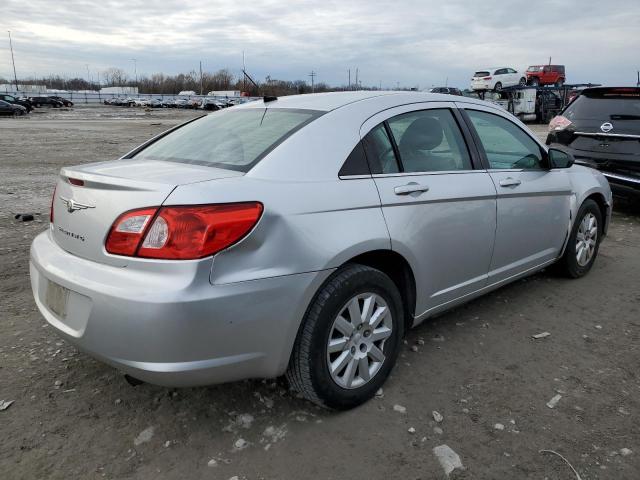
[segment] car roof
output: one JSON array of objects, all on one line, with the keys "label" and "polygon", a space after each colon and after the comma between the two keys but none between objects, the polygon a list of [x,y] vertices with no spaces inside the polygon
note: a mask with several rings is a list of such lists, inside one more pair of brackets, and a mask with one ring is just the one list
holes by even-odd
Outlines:
[{"label": "car roof", "polygon": [[[460,101],[460,97],[446,94],[426,92],[391,91],[351,91],[349,92],[333,92],[285,96],[279,97],[275,100],[266,102],[260,101],[249,102],[232,108],[234,109],[259,108],[281,108],[326,111],[327,112],[359,102],[376,102],[394,96],[398,105],[413,103],[439,101]],[[471,98],[466,98],[465,101],[483,104],[484,102]]]}]

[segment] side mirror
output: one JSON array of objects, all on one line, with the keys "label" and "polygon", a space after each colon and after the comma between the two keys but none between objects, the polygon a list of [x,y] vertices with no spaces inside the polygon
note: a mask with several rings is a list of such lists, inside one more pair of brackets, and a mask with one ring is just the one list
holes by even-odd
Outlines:
[{"label": "side mirror", "polygon": [[548,155],[549,165],[551,169],[556,168],[569,168],[574,164],[575,160],[572,154],[556,148],[550,148],[548,151]]}]

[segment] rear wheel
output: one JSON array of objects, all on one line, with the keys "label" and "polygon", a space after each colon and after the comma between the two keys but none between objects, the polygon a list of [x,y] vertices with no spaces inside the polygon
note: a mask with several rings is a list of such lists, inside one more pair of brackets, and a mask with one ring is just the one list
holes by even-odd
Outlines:
[{"label": "rear wheel", "polygon": [[523,87],[526,86],[527,82],[527,81],[526,77],[521,77],[519,81],[519,86]]},{"label": "rear wheel", "polygon": [[397,358],[404,332],[403,309],[400,294],[392,280],[381,271],[362,265],[352,264],[339,269],[320,290],[309,308],[299,332],[286,375],[290,385],[307,399],[321,406],[342,410],[352,408],[370,399],[385,381]]},{"label": "rear wheel", "polygon": [[502,84],[501,82],[497,82],[494,87],[494,89],[496,92],[500,92],[502,89]]},{"label": "rear wheel", "polygon": [[591,268],[598,253],[602,230],[603,221],[602,214],[598,205],[593,200],[587,199],[580,208],[567,243],[564,255],[557,265],[562,273],[573,278],[578,278],[587,274]]}]

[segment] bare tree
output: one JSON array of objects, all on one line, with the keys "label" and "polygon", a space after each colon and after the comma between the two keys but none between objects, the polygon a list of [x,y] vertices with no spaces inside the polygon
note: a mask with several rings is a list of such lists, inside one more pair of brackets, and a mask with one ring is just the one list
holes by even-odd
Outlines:
[{"label": "bare tree", "polygon": [[107,86],[123,86],[127,81],[127,77],[126,73],[122,69],[115,67],[110,67],[103,72],[103,77],[104,81]]}]

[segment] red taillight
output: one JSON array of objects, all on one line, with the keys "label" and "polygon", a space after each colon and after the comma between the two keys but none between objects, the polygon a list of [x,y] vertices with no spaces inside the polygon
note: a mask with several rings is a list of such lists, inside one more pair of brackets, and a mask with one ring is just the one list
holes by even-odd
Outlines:
[{"label": "red taillight", "polygon": [[210,256],[238,242],[255,226],[263,211],[262,203],[256,202],[245,202],[243,203],[189,206],[172,206],[142,209],[125,213],[114,222],[106,242],[106,250],[112,254],[162,259],[195,259]]},{"label": "red taillight", "polygon": [[83,180],[69,177],[68,178],[69,183],[75,186],[84,186],[84,182]]},{"label": "red taillight", "polygon": [[550,122],[548,127],[549,131],[561,131],[569,127],[572,123],[570,120],[563,116],[560,115],[553,118]]},{"label": "red taillight", "polygon": [[483,77],[483,80],[490,80],[493,78],[490,76],[486,77]]},{"label": "red taillight", "polygon": [[119,255],[134,256],[141,241],[145,233],[147,228],[159,208],[153,207],[126,212],[118,217],[112,226],[105,245],[107,252]]},{"label": "red taillight", "polygon": [[51,201],[50,210],[50,223],[53,223],[54,221],[54,204],[57,187],[57,184],[54,188],[54,189]]}]

